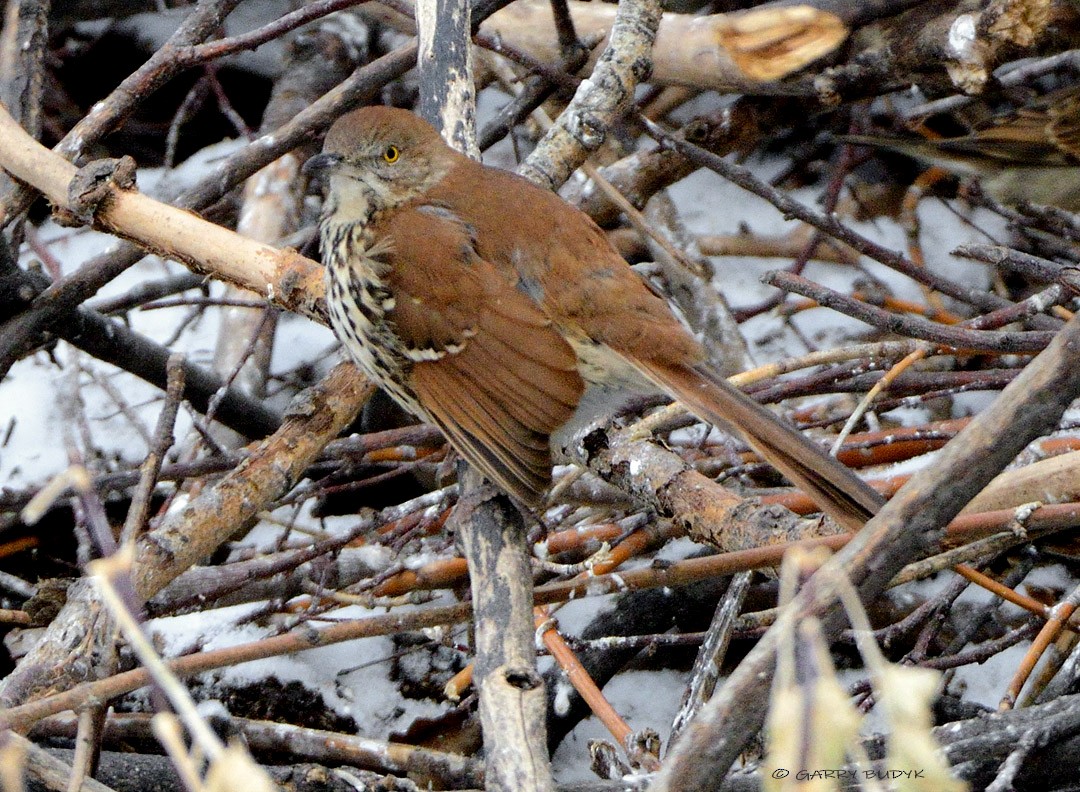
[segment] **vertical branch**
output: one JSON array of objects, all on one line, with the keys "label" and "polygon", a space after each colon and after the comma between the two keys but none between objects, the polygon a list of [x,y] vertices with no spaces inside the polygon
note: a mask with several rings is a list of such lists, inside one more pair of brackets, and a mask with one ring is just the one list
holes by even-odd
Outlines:
[{"label": "vertical branch", "polygon": [[546,736],[546,699],[543,682],[536,669],[532,613],[532,576],[523,518],[506,497],[482,482],[480,475],[471,471],[463,477],[463,493],[452,519],[468,562],[475,619],[476,680],[478,684],[487,769],[487,789],[511,792],[519,790],[553,790]]},{"label": "vertical branch", "polygon": [[[44,79],[43,68],[45,52],[48,44],[47,21],[50,4],[49,0],[9,0],[4,15],[2,32],[0,36],[0,101],[20,124],[35,138],[39,137],[41,129],[41,102]],[[14,182],[5,174],[0,176],[3,191],[14,189]]]},{"label": "vertical branch", "polygon": [[472,64],[471,25],[470,3],[457,0],[420,0],[416,6],[419,45],[418,60],[420,84],[419,114],[443,131],[443,136],[456,148],[474,158],[479,158],[479,150],[476,144],[475,93]]},{"label": "vertical branch", "polygon": [[[33,138],[38,139],[41,133],[45,57],[48,45],[48,17],[51,0],[8,0],[3,19],[3,28],[0,32],[0,102]],[[6,173],[0,172],[0,197],[19,193],[24,188]],[[18,223],[13,226],[9,239],[17,250],[22,240],[22,224]]]},{"label": "vertical branch", "polygon": [[[546,737],[546,698],[542,679],[536,670],[532,623],[532,580],[529,548],[521,515],[506,497],[496,493],[471,471],[463,475],[463,495],[453,517],[469,568],[473,603],[476,613],[476,672],[486,758],[488,790],[554,790]],[[471,29],[468,3],[454,0],[420,0],[416,13],[419,32],[420,114],[441,127],[444,137],[458,149],[478,159],[475,135],[475,102],[471,58]]]}]

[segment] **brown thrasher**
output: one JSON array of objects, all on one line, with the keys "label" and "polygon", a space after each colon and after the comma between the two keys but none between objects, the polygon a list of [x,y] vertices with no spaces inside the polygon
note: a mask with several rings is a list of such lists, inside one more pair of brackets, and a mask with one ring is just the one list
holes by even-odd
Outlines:
[{"label": "brown thrasher", "polygon": [[591,219],[556,196],[513,174],[479,164],[449,147],[432,126],[406,110],[367,106],[340,118],[329,130],[322,153],[310,159],[305,171],[326,171],[328,185],[320,226],[322,252],[327,268],[327,303],[333,328],[358,365],[406,409],[439,427],[462,456],[511,494],[532,507],[541,503],[550,482],[550,435],[572,419],[588,385],[592,394],[619,388],[660,388],[710,424],[738,427],[749,443],[847,529],[856,530],[879,508],[881,496],[823,450],[731,386],[705,362],[703,348],[625,262]]}]

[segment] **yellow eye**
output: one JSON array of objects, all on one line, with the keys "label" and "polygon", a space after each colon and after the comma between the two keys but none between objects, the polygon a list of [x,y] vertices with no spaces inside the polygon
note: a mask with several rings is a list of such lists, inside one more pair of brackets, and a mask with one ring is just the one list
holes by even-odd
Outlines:
[{"label": "yellow eye", "polygon": [[400,151],[395,145],[389,145],[384,151],[382,156],[386,162],[392,164],[399,160],[400,155]]}]

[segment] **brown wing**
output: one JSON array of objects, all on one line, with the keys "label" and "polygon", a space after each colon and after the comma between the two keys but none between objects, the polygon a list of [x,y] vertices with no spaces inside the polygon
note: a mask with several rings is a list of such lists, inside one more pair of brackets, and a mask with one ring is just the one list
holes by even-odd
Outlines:
[{"label": "brown wing", "polygon": [[[505,279],[530,297],[568,333],[607,345],[621,352],[647,358],[661,351],[665,357],[695,361],[701,359],[703,351],[673,316],[666,303],[651,292],[609,243],[601,229],[586,215],[565,203],[560,197],[516,175],[462,158],[451,175],[428,194],[463,217],[476,229],[480,254],[495,265]],[[529,234],[526,239],[505,232],[506,217],[526,218]]]},{"label": "brown wing", "polygon": [[478,256],[466,227],[447,211],[423,207],[397,212],[376,230],[392,239],[387,280],[396,304],[388,316],[393,320],[413,362],[408,382],[423,407],[456,448],[470,462],[520,500],[533,506],[540,504],[550,481],[549,433],[570,419],[583,389],[574,352],[536,305],[497,274],[491,264]]}]

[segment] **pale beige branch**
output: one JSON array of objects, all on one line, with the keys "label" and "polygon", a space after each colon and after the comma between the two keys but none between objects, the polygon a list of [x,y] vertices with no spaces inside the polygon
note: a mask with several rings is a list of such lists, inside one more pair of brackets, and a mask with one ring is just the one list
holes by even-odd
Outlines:
[{"label": "pale beige branch", "polygon": [[[799,226],[790,232],[777,236],[753,234],[749,232],[721,235],[700,235],[697,240],[702,254],[710,256],[798,258],[803,255],[815,231],[810,226]],[[858,253],[849,247],[832,239],[824,239],[818,243],[810,255],[811,259],[849,265],[857,263],[859,259]]]},{"label": "pale beige branch", "polygon": [[963,509],[962,514],[975,513],[1014,508],[1031,503],[1056,503],[1071,502],[1080,499],[1080,450],[1045,459],[1020,468],[1004,471],[996,477]]},{"label": "pale beige branch", "polygon": [[[790,6],[702,16],[665,13],[660,23],[652,55],[654,61],[652,79],[654,83],[686,85],[733,92],[761,82],[781,79],[836,49],[847,38],[848,30],[838,16],[807,6]],[[521,50],[544,62],[558,62],[559,49],[550,8],[546,0],[520,0],[499,11],[481,25],[481,31],[499,38],[510,47]],[[613,4],[573,1],[569,3],[578,36],[606,35],[615,21],[616,8]]]},{"label": "pale beige branch", "polygon": [[[273,245],[297,230],[303,202],[303,180],[300,175],[301,162],[293,152],[269,164],[245,182],[241,209],[236,230],[244,237]],[[237,382],[247,393],[258,396],[265,395],[276,322],[264,320],[264,309],[233,306],[223,311],[214,357],[214,370],[226,378],[239,367]],[[232,285],[226,296],[243,300],[247,293]]]},{"label": "pale beige branch", "polygon": [[[248,239],[222,227],[204,220],[194,213],[170,206],[138,192],[111,188],[109,195],[101,202],[94,216],[95,227],[136,243],[149,251],[184,264],[194,271],[255,291],[284,308],[322,321],[321,301],[323,290],[321,265],[290,250],[282,250]],[[75,166],[34,140],[15,122],[6,109],[0,106],[0,168],[43,193],[54,207],[73,210],[68,194],[69,186],[79,171]]]}]

